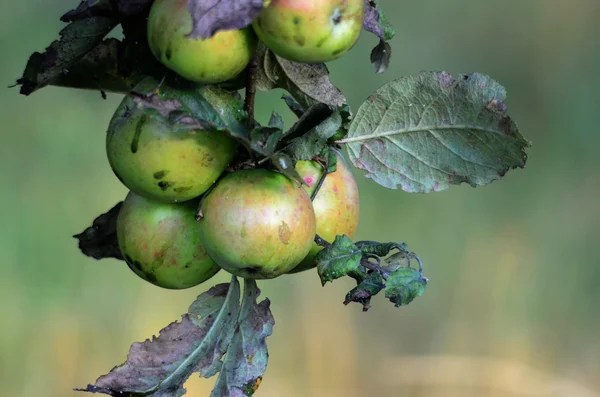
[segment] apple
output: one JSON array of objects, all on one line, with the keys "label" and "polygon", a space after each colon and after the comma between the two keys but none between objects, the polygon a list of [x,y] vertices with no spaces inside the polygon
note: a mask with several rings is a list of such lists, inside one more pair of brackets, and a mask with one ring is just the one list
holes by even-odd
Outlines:
[{"label": "apple", "polygon": [[[345,234],[352,238],[357,230],[359,217],[359,192],[356,180],[347,163],[341,154],[337,152],[337,166],[336,171],[327,175],[324,182],[313,201],[313,205],[317,221],[316,234],[329,242],[333,242],[336,236]],[[298,161],[295,168],[306,184],[305,188],[308,194],[312,195],[323,173],[323,168],[316,161]],[[314,243],[311,250],[305,259],[289,273],[294,273],[310,269],[316,266],[314,259],[316,254],[323,248]]]},{"label": "apple", "polygon": [[261,169],[236,171],[222,178],[215,187],[206,197],[202,205],[203,219],[199,221],[201,240],[214,261],[225,270],[237,276],[254,279],[272,279],[287,272],[298,265],[310,251],[314,240],[316,223],[314,210],[309,195],[294,182],[279,172]]},{"label": "apple", "polygon": [[253,22],[253,27],[260,40],[277,55],[292,61],[307,63],[317,63],[330,61],[339,58],[354,46],[361,32],[364,18],[364,0],[272,0]]},{"label": "apple", "polygon": [[188,9],[188,0],[155,0],[151,8],[147,25],[147,35],[150,48],[155,57],[167,67],[188,80],[199,83],[214,84],[225,82],[237,76],[247,65],[254,54],[257,42],[255,35],[250,27],[239,30],[220,31],[210,38],[204,39],[190,37],[193,25],[192,17]]},{"label": "apple", "polygon": [[198,232],[199,226],[195,219],[198,202],[192,202],[173,204],[153,202],[130,191],[124,202],[117,219],[117,237],[120,249],[128,265],[135,274],[154,285],[170,289],[181,289],[193,287],[209,279],[221,269],[209,256],[200,240]]},{"label": "apple", "polygon": [[[106,147],[109,163],[116,175],[128,189],[147,198],[164,202],[180,202],[196,198],[205,192],[218,178],[235,156],[237,144],[231,137],[220,131],[205,131],[200,129],[180,128],[168,118],[151,108],[146,108],[135,102],[135,96],[127,95],[111,119],[106,139]],[[221,114],[241,112],[242,106],[225,91],[213,86],[205,86],[199,88],[197,93]],[[175,90],[163,84],[161,91],[161,102],[168,104],[171,98],[190,94],[190,92]]]}]

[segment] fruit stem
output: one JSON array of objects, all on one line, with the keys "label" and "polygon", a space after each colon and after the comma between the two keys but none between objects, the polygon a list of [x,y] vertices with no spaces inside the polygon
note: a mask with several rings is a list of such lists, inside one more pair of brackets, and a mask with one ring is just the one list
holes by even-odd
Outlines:
[{"label": "fruit stem", "polygon": [[255,101],[256,89],[256,79],[258,68],[258,61],[256,56],[253,56],[247,68],[247,75],[246,80],[245,95],[244,110],[246,111],[248,118],[248,127],[250,130],[254,128],[255,123],[254,114]]},{"label": "fruit stem", "polygon": [[329,156],[326,156],[325,161],[325,165],[319,163],[324,170],[323,174],[322,174],[316,187],[311,196],[311,201],[314,201],[324,182],[327,175],[328,175],[329,171]]}]

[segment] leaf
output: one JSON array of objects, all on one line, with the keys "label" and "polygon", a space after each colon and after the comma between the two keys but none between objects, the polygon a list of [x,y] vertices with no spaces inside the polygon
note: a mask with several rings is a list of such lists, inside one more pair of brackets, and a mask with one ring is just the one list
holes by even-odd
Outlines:
[{"label": "leaf", "polygon": [[387,279],[385,295],[396,307],[407,305],[412,302],[415,298],[423,295],[426,289],[428,279],[422,276],[421,271],[411,268],[403,267],[393,272]]},{"label": "leaf", "polygon": [[328,139],[335,135],[342,124],[342,118],[339,110],[336,110],[326,119],[306,133],[297,138],[291,140],[286,150],[296,161],[301,160],[309,160],[321,153],[321,152],[327,144]]},{"label": "leaf", "polygon": [[260,13],[266,2],[263,0],[188,0],[187,6],[193,20],[193,29],[189,37],[205,39],[210,37],[219,31],[234,30],[241,29],[251,24],[253,19]]},{"label": "leaf", "polygon": [[311,106],[306,110],[303,113],[296,122],[285,134],[286,140],[294,139],[304,135],[331,116],[333,112],[329,106],[321,103],[318,103]]},{"label": "leaf", "polygon": [[316,255],[315,260],[317,264],[317,270],[323,286],[326,283],[347,275],[358,270],[360,265],[362,254],[356,245],[352,242],[348,236],[344,235],[336,236],[334,243],[323,249]]},{"label": "leaf", "polygon": [[283,130],[284,126],[284,123],[282,118],[277,112],[273,111],[271,114],[268,124],[269,127],[277,129]]},{"label": "leaf", "polygon": [[60,39],[51,43],[44,53],[35,52],[29,59],[22,77],[16,82],[21,85],[21,94],[28,95],[41,88],[50,84],[55,80],[69,73],[69,69],[80,59],[100,43],[105,36],[118,24],[114,18],[98,17],[93,17],[76,21],[66,26],[60,33]]},{"label": "leaf", "polygon": [[381,8],[376,0],[364,0],[365,6],[365,16],[363,22],[363,28],[368,31],[376,35],[380,40],[378,45],[371,50],[370,60],[374,67],[377,74],[381,74],[388,70],[392,52],[391,46],[386,42],[393,38],[396,33],[393,27],[388,21]]},{"label": "leaf", "polygon": [[152,0],[87,0],[81,2],[78,7],[66,13],[61,17],[61,21],[66,22],[71,22],[77,20],[98,16],[111,17],[131,17],[140,15],[147,11],[152,3]]},{"label": "leaf", "polygon": [[370,57],[371,62],[375,68],[376,73],[380,74],[384,73],[388,69],[390,62],[392,52],[391,47],[386,41],[380,40],[379,44],[372,50]]},{"label": "leaf", "polygon": [[244,294],[239,320],[233,338],[224,358],[221,370],[210,397],[239,397],[252,395],[259,385],[268,363],[268,355],[266,343],[266,338],[272,334],[274,323],[274,319],[270,311],[270,301],[266,299],[257,304],[256,300],[260,294],[256,281],[247,279],[245,283]]},{"label": "leaf", "polygon": [[119,248],[117,237],[116,226],[118,215],[122,205],[121,201],[106,213],[99,216],[94,220],[92,225],[79,234],[72,236],[78,240],[79,248],[84,255],[98,260],[106,258],[111,258],[125,260]]},{"label": "leaf", "polygon": [[387,243],[382,243],[371,241],[360,241],[355,243],[362,253],[375,255],[381,257],[388,255],[392,250],[397,250],[404,253],[408,253],[408,246],[404,243],[395,243],[391,242]]},{"label": "leaf", "polygon": [[293,161],[290,156],[284,153],[279,153],[271,156],[271,161],[277,170],[293,181],[297,183],[298,187],[301,187],[305,182],[296,169]]},{"label": "leaf", "polygon": [[525,148],[530,146],[506,112],[504,88],[489,77],[481,74],[461,75],[458,80],[444,72],[426,72],[416,76],[411,76],[390,82],[379,89],[362,104],[350,126],[347,138],[336,142],[348,145],[350,161],[358,168],[365,171],[367,176],[383,186],[394,189],[399,187],[408,192],[422,193],[445,190],[452,185],[465,182],[473,186],[486,185],[502,177],[509,169],[525,167],[526,157]]},{"label": "leaf", "polygon": [[191,129],[202,129],[212,131],[221,131],[244,143],[249,142],[249,135],[247,127],[247,116],[243,108],[243,104],[230,93],[212,85],[198,86],[193,84],[180,86],[172,85],[168,82],[159,82],[153,78],[148,77],[135,87],[132,93],[126,96],[114,117],[111,123],[132,122],[130,113],[134,112],[140,117],[154,117],[163,122],[170,124],[170,128]]},{"label": "leaf", "polygon": [[352,302],[363,304],[363,311],[367,311],[371,307],[370,303],[371,297],[376,295],[385,288],[385,280],[379,272],[372,272],[356,283],[359,284],[347,294],[344,301],[344,305],[347,305]]},{"label": "leaf", "polygon": [[251,131],[249,144],[251,149],[263,156],[268,157],[272,155],[275,151],[277,146],[284,134],[282,129],[270,127],[256,127]]},{"label": "leaf", "polygon": [[[196,372],[205,377],[214,376],[222,367],[221,358],[228,348],[233,338],[240,311],[240,289],[237,278],[233,277],[230,284],[219,284],[199,296],[179,322],[172,323],[161,331],[159,336],[132,345],[125,363],[112,369],[109,373],[98,378],[95,385],[90,385],[81,391],[96,392],[117,396],[127,392],[136,395],[158,396],[165,397],[184,395],[183,384],[192,373]],[[258,324],[263,318],[254,319]],[[242,325],[249,319],[243,318]]]},{"label": "leaf", "polygon": [[323,103],[335,108],[346,104],[346,99],[338,88],[332,84],[327,67],[323,64],[308,64],[289,61],[274,54],[263,45],[260,45],[257,51],[258,65],[258,89],[267,90],[277,87],[287,90],[302,107],[307,108],[317,103]]},{"label": "leaf", "polygon": [[282,98],[291,111],[297,116],[295,117],[301,118],[305,111],[306,111],[305,108],[292,98],[291,96],[287,95],[283,95]]},{"label": "leaf", "polygon": [[376,35],[381,41],[389,41],[395,36],[396,32],[385,16],[381,8],[376,0],[364,0],[365,4],[365,15],[363,23],[363,28],[368,31]]}]

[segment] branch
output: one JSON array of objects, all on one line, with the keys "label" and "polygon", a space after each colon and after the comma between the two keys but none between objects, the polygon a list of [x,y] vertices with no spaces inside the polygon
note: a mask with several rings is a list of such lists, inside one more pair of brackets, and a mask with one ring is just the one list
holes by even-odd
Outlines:
[{"label": "branch", "polygon": [[258,62],[257,57],[253,56],[247,68],[247,73],[245,93],[245,98],[244,109],[248,116],[248,126],[251,131],[254,127],[255,123],[254,114],[255,100],[257,80]]}]

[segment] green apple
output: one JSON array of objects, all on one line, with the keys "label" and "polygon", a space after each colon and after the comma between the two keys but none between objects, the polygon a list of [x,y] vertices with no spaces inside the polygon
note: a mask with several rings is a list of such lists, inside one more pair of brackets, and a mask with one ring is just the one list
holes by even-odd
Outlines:
[{"label": "green apple", "polygon": [[[106,139],[107,156],[112,169],[124,185],[135,193],[154,200],[165,202],[180,202],[196,198],[205,192],[217,179],[232,160],[236,152],[237,144],[231,137],[220,131],[206,131],[199,129],[181,128],[177,124],[154,109],[145,107],[140,103],[136,103],[136,96],[127,95],[111,119]],[[220,114],[235,113],[241,111],[241,105],[225,91],[213,86],[204,86],[199,88],[196,94],[201,96],[203,101],[207,102]],[[191,91],[174,90],[163,84],[159,97],[163,107],[168,106],[173,97],[181,98],[185,95],[196,95]]]},{"label": "green apple", "polygon": [[188,0],[155,0],[151,8],[148,19],[147,30],[148,42],[151,50],[155,57],[167,67],[188,80],[200,83],[213,84],[221,83],[234,78],[246,67],[253,55],[257,44],[256,37],[250,27],[239,30],[220,31],[210,38],[204,39],[189,37],[193,26],[192,17],[188,10]]},{"label": "green apple", "polygon": [[310,251],[314,240],[316,223],[314,210],[310,198],[305,191],[287,177],[277,172],[261,169],[253,169],[234,172],[222,178],[205,199],[202,205],[203,219],[199,222],[201,239],[209,254],[217,264],[227,271],[240,277],[256,279],[270,279],[288,272],[300,263]]},{"label": "green apple", "polygon": [[195,219],[198,202],[171,204],[154,202],[130,192],[124,202],[117,219],[117,238],[122,253],[132,271],[145,280],[160,287],[171,289],[182,289],[195,286],[214,276],[221,269],[210,257],[201,242],[198,232],[199,226]]},{"label": "green apple", "polygon": [[[345,234],[352,238],[358,227],[359,213],[359,190],[354,176],[342,155],[338,153],[336,171],[327,175],[316,197],[313,201],[313,205],[317,221],[316,232],[319,236],[332,243],[337,235]],[[295,168],[306,184],[305,188],[308,194],[312,195],[323,173],[323,169],[316,161],[298,161]],[[314,259],[316,254],[323,248],[314,243],[311,250],[305,259],[289,273],[294,273],[310,269],[316,266]]]},{"label": "green apple", "polygon": [[338,58],[351,49],[356,42],[362,29],[364,14],[364,0],[272,0],[253,22],[254,29],[260,40],[277,55],[293,61],[308,63],[315,63],[326,62]]}]

